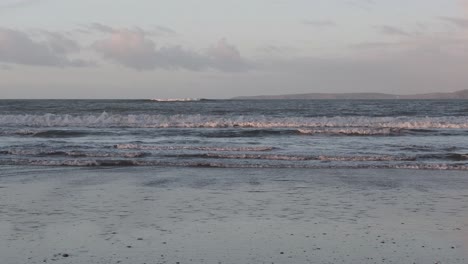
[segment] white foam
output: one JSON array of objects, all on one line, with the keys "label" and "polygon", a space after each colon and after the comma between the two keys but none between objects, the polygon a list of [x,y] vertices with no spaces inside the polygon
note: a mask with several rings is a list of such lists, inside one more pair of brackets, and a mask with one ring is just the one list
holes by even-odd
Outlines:
[{"label": "white foam", "polygon": [[394,128],[374,128],[358,127],[342,128],[332,128],[310,129],[298,129],[299,133],[304,134],[312,135],[316,134],[349,135],[391,135],[400,133],[402,129]]},{"label": "white foam", "polygon": [[165,99],[160,99],[154,98],[156,99],[150,99],[151,101],[164,102],[186,102],[199,101],[202,99],[196,98],[181,98]]},{"label": "white foam", "polygon": [[44,166],[69,166],[76,167],[99,166],[141,166],[174,167],[202,167],[225,168],[274,168],[278,169],[285,168],[308,169],[395,169],[418,170],[449,170],[468,171],[468,165],[458,164],[443,164],[445,163],[433,164],[422,163],[414,164],[382,164],[378,165],[374,164],[360,164],[338,165],[316,164],[306,165],[308,164],[267,164],[245,163],[240,164],[232,163],[208,162],[172,162],[123,160],[105,160],[83,159],[52,160],[36,159],[32,160],[22,159],[18,159],[16,160],[0,160],[0,164],[5,165],[21,165]]},{"label": "white foam", "polygon": [[411,157],[387,156],[323,156],[323,155],[318,157],[318,160],[325,161],[403,161],[416,160],[416,158],[415,157]]},{"label": "white foam", "polygon": [[[52,127],[124,127],[147,128],[299,128],[303,129],[318,128],[345,128],[368,129],[372,128],[391,129],[468,129],[468,116],[452,117],[341,117],[309,117],[311,118],[297,117],[283,118],[260,116],[238,116],[230,117],[214,116],[192,115],[151,115],[145,114],[131,115],[109,114],[105,112],[99,115],[57,115],[53,114],[37,115],[0,115],[0,126]],[[362,131],[356,130],[356,133],[366,133],[366,129]],[[373,131],[368,130],[370,134]]]},{"label": "white foam", "polygon": [[305,156],[285,155],[273,154],[269,155],[253,154],[249,154],[227,155],[219,154],[208,153],[200,155],[200,157],[216,158],[229,159],[249,159],[270,160],[275,160],[296,161],[303,161],[316,159],[313,157]]},{"label": "white foam", "polygon": [[307,161],[311,160],[326,161],[386,161],[412,161],[417,159],[415,157],[395,156],[330,156],[316,156],[294,155],[270,154],[230,154],[208,153],[203,153],[201,154],[187,154],[187,156],[192,157],[208,158],[231,159],[247,159],[270,160],[299,161]]},{"label": "white foam", "polygon": [[406,169],[425,170],[461,170],[466,171],[468,170],[468,166],[467,165],[447,164],[405,164],[403,165],[398,165],[388,166],[389,168],[402,169]]}]

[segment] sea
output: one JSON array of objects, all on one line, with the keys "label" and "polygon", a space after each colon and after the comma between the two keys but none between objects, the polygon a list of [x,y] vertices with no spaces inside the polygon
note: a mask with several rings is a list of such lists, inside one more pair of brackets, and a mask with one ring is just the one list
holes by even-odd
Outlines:
[{"label": "sea", "polygon": [[107,167],[136,166],[160,167],[253,168],[362,169],[458,170],[468,172],[468,101],[458,100],[240,100],[172,99],[168,100],[0,100],[0,166]]},{"label": "sea", "polygon": [[167,100],[0,100],[0,263],[17,264],[54,263],[58,264],[119,263],[291,263],[336,263],[359,264],[386,263],[468,263],[468,101],[408,100],[225,100],[171,99]]}]

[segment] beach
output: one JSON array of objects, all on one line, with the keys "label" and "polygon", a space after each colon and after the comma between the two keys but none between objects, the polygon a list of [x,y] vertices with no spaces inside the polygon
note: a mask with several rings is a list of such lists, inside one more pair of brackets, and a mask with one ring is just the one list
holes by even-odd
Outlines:
[{"label": "beach", "polygon": [[0,255],[4,263],[275,263],[466,263],[468,248],[468,179],[463,171],[380,170],[241,169],[125,167],[108,168],[27,167],[3,166],[0,181]]},{"label": "beach", "polygon": [[468,264],[468,0],[382,1],[373,0],[299,1],[167,1],[91,1],[0,0],[0,264],[396,264]]}]

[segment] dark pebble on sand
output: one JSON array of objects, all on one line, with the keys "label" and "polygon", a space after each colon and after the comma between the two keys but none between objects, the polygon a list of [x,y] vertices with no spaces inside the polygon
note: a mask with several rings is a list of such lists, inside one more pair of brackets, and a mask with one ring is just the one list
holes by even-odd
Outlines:
[{"label": "dark pebble on sand", "polygon": [[66,258],[69,257],[69,254],[64,253],[63,255],[62,253],[62,257]]},{"label": "dark pebble on sand", "polygon": [[127,248],[132,248],[132,246],[127,246]]},{"label": "dark pebble on sand", "polygon": [[143,240],[143,238],[137,238],[137,240]]},{"label": "dark pebble on sand", "polygon": [[284,254],[284,252],[280,252],[280,254]]}]

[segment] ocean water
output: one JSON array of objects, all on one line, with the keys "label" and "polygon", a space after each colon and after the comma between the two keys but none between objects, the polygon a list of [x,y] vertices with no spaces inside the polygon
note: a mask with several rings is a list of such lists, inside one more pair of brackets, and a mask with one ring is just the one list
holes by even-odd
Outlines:
[{"label": "ocean water", "polygon": [[181,101],[129,100],[0,100],[0,165],[27,166],[135,166],[180,167],[256,168],[386,169],[468,170],[468,101],[446,100],[232,100],[185,100]]}]

